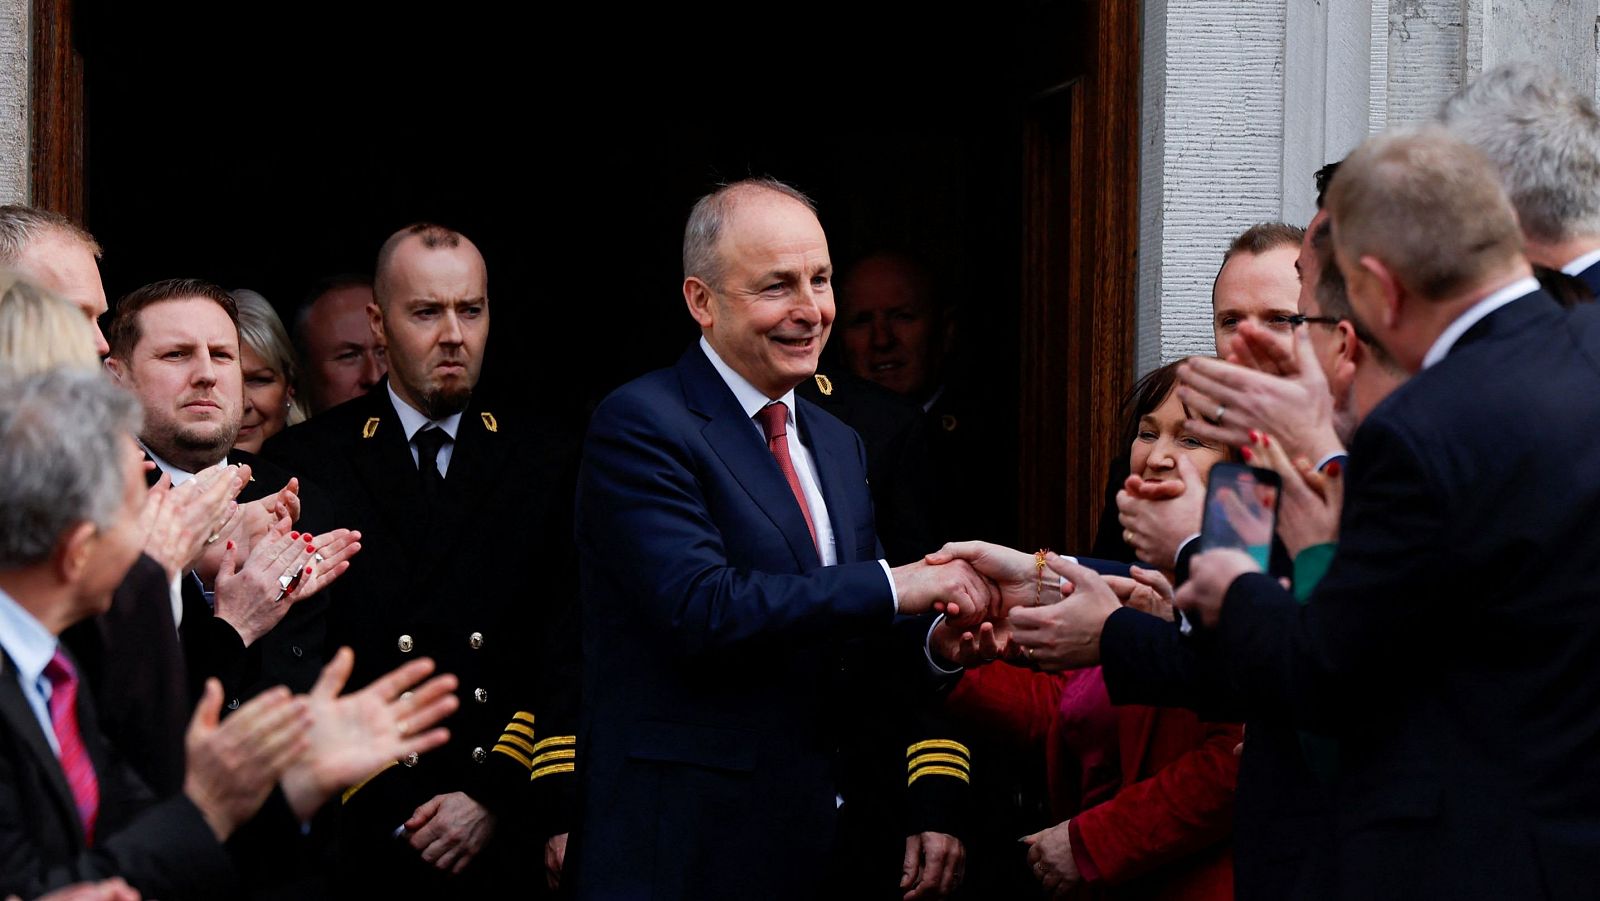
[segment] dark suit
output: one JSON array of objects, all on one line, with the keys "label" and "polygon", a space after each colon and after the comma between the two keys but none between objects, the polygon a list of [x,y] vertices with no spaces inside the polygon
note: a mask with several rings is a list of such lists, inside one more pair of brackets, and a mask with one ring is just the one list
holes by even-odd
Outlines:
[{"label": "dark suit", "polygon": [[0,651],[0,895],[16,893],[26,898],[72,883],[120,876],[149,899],[221,898],[232,888],[233,874],[227,856],[195,806],[183,795],[159,802],[102,738],[88,691],[78,691],[79,729],[95,769],[101,795],[94,847],[85,849],[82,824],[60,765],[24,695],[11,658]]},{"label": "dark suit", "polygon": [[[698,345],[673,368],[654,372],[619,389],[598,407],[589,430],[578,494],[578,539],[584,590],[584,642],[588,695],[583,722],[582,820],[574,847],[579,897],[613,899],[816,898],[826,877],[836,818],[836,791],[851,803],[860,768],[851,765],[863,736],[845,711],[882,684],[858,676],[851,661],[874,660],[909,678],[928,673],[921,645],[927,622],[905,618],[897,652],[877,647],[861,653],[861,639],[893,642],[893,592],[878,560],[863,444],[854,432],[804,399],[796,399],[795,421],[813,458],[835,538],[838,565],[823,568],[796,499],[756,427]],[[882,744],[894,785],[906,780],[906,760],[924,750]],[[938,775],[916,781],[909,793],[963,793],[964,781]],[[901,709],[887,698],[868,705],[880,725],[900,720]],[[937,738],[938,748],[966,760],[965,745]],[[903,851],[903,835],[932,827],[912,822],[890,852]]]},{"label": "dark suit", "polygon": [[1581,271],[1574,276],[1586,286],[1592,297],[1600,297],[1600,263],[1596,263]]},{"label": "dark suit", "polygon": [[[332,638],[356,651],[353,689],[421,655],[460,678],[460,710],[450,718],[451,742],[421,758],[390,767],[349,795],[343,809],[345,852],[354,863],[342,872],[351,890],[427,896],[520,877],[543,883],[540,842],[569,828],[577,703],[576,568],[571,548],[572,443],[539,420],[495,413],[496,406],[477,392],[462,418],[440,495],[430,509],[404,430],[383,384],[370,392],[276,436],[264,450],[333,495],[341,525],[361,531],[362,550],[338,585],[339,600],[332,610]],[[390,833],[434,795],[463,791],[500,816],[496,839],[462,877],[445,879]]]},{"label": "dark suit", "polygon": [[1585,306],[1564,314],[1546,294],[1536,292],[1497,310],[1467,331],[1445,359],[1417,375],[1373,411],[1354,438],[1337,557],[1303,608],[1268,577],[1248,574],[1231,585],[1216,636],[1216,659],[1250,712],[1330,732],[1340,738],[1336,853],[1340,895],[1352,898],[1591,898],[1600,882],[1600,607],[1594,601],[1600,585],[1600,481],[1588,476],[1600,462],[1600,308]]}]

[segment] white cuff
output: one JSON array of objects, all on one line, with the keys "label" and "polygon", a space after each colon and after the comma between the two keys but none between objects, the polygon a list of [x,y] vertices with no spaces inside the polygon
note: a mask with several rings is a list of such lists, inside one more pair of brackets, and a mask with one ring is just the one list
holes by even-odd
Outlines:
[{"label": "white cuff", "polygon": [[898,594],[890,567],[886,560],[880,559],[878,561],[889,583],[894,606],[894,613],[899,613],[899,605]]},{"label": "white cuff", "polygon": [[1172,565],[1176,567],[1179,560],[1181,560],[1184,548],[1194,541],[1201,537],[1201,533],[1197,532],[1185,538],[1178,546]]},{"label": "white cuff", "polygon": [[1316,464],[1315,471],[1320,472],[1336,457],[1344,456],[1348,456],[1347,451],[1340,449],[1329,453],[1321,458]]},{"label": "white cuff", "polygon": [[943,614],[939,614],[934,620],[925,638],[925,656],[931,670],[936,674],[947,676],[961,674],[965,668],[958,665],[956,669],[946,669],[937,663],[931,652],[931,638],[932,632],[945,618]]}]

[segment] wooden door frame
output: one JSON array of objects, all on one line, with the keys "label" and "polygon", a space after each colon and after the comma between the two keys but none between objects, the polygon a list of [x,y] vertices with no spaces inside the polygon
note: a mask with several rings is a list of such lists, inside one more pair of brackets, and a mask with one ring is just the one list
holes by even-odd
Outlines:
[{"label": "wooden door frame", "polygon": [[1018,481],[1019,534],[1025,543],[1052,546],[1071,553],[1088,553],[1103,503],[1108,468],[1117,455],[1121,399],[1132,385],[1135,367],[1141,30],[1139,0],[1095,0],[1083,4],[1085,21],[1093,27],[1084,74],[1034,102],[1056,105],[1050,115],[1069,115],[1070,122],[1029,119],[1024,128],[1023,290],[1018,353],[1021,361]]},{"label": "wooden door frame", "polygon": [[79,42],[75,0],[32,0],[31,204],[63,214],[81,224],[87,216],[86,123],[84,89],[84,59]]}]

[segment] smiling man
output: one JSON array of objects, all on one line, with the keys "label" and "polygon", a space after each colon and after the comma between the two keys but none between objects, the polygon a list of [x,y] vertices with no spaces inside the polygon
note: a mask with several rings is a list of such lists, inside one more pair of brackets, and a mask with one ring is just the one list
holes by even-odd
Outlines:
[{"label": "smiling man", "polygon": [[[697,202],[685,227],[683,298],[702,335],[674,367],[651,373],[613,392],[592,417],[579,483],[577,528],[584,600],[583,830],[575,845],[579,898],[816,899],[829,885],[852,896],[943,896],[960,880],[964,854],[950,810],[968,785],[971,763],[967,746],[913,722],[915,677],[930,673],[922,644],[928,625],[895,614],[921,614],[950,599],[969,617],[988,604],[989,587],[968,568],[944,572],[921,561],[890,570],[876,541],[861,438],[831,415],[794,395],[797,384],[812,377],[835,317],[828,243],[809,198],[781,182],[758,178],[723,187]],[[892,819],[883,827],[852,812]]]},{"label": "smiling man", "polygon": [[412,758],[379,774],[345,800],[341,876],[349,892],[396,898],[472,897],[513,885],[528,891],[559,879],[566,843],[574,767],[577,693],[576,568],[571,548],[573,445],[558,429],[530,417],[513,416],[490,401],[479,384],[492,316],[485,259],[470,239],[441,225],[418,223],[394,233],[379,249],[369,322],[372,343],[388,347],[388,374],[371,391],[279,434],[263,449],[333,493],[343,516],[364,534],[365,552],[345,577],[334,618],[335,637],[357,649],[357,685],[417,656],[429,656],[460,677],[460,704],[449,744],[425,758]]}]

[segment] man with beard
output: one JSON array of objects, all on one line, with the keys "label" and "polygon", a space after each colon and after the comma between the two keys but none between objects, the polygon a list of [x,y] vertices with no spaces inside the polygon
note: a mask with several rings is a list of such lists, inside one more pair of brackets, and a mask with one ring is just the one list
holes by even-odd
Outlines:
[{"label": "man with beard", "polygon": [[425,758],[410,757],[376,775],[345,799],[342,879],[363,893],[399,897],[456,897],[513,885],[530,891],[526,849],[543,844],[547,880],[555,882],[565,852],[574,764],[577,684],[576,570],[571,547],[573,446],[541,422],[502,416],[476,390],[490,323],[486,265],[476,246],[458,231],[418,223],[393,234],[378,252],[371,330],[388,348],[389,372],[380,387],[275,437],[264,450],[334,492],[342,514],[363,531],[367,552],[352,566],[333,615],[335,636],[356,649],[358,685],[402,661],[426,654],[460,678],[461,704],[449,744]]},{"label": "man with beard", "polygon": [[[115,380],[139,399],[145,414],[139,442],[157,468],[179,486],[218,463],[249,466],[252,480],[240,491],[238,513],[222,527],[197,566],[180,578],[181,602],[174,605],[188,666],[192,698],[208,675],[221,678],[231,710],[266,687],[283,684],[298,692],[309,690],[326,658],[326,593],[308,596],[309,585],[296,585],[298,601],[280,602],[274,592],[239,594],[219,587],[218,572],[248,561],[258,542],[262,553],[285,543],[286,524],[271,528],[281,516],[296,520],[298,529],[315,533],[328,529],[331,504],[313,492],[307,495],[303,516],[297,481],[287,472],[245,452],[231,450],[238,431],[243,397],[236,309],[232,297],[221,288],[197,279],[169,279],[141,287],[120,300],[107,334],[111,353],[105,365]],[[300,546],[285,547],[283,566],[312,564],[315,552],[334,557],[321,543],[299,560]],[[317,581],[331,571],[318,559]]]}]

